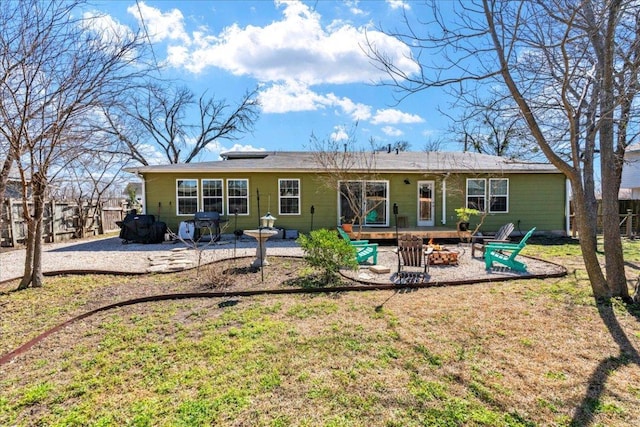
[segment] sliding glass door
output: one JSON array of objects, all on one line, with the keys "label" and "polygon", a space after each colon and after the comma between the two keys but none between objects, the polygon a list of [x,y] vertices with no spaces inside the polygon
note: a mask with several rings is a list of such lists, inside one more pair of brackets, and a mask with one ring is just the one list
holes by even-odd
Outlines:
[{"label": "sliding glass door", "polygon": [[339,200],[339,216],[345,221],[354,221],[358,224],[360,218],[365,226],[388,226],[388,209],[389,205],[388,194],[388,181],[345,181],[340,183]]}]

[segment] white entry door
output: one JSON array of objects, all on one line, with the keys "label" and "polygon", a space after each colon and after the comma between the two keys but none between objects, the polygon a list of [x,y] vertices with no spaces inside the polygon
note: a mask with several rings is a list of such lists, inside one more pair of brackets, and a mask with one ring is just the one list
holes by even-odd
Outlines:
[{"label": "white entry door", "polygon": [[434,194],[434,181],[418,181],[418,215],[417,226],[434,226],[435,199]]}]

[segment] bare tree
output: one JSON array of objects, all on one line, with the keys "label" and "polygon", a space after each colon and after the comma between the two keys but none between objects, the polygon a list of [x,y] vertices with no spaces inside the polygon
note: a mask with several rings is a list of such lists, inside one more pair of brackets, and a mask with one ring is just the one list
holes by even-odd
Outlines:
[{"label": "bare tree", "polygon": [[[618,194],[624,151],[637,124],[632,121],[639,116],[634,101],[637,93],[640,58],[640,6],[635,2],[592,0],[573,1],[545,0],[519,1],[477,0],[452,3],[432,2],[430,26],[406,20],[408,31],[392,33],[422,51],[419,55],[422,71],[417,75],[408,75],[371,45],[371,55],[392,78],[391,83],[405,96],[433,87],[455,85],[464,93],[481,90],[482,85],[500,85],[510,94],[537,145],[551,163],[566,175],[571,184],[583,257],[594,295],[598,300],[616,296],[629,299],[618,224]],[[606,279],[597,259],[595,203],[595,169],[598,152],[601,165]],[[438,53],[438,62],[427,63],[428,49]]]},{"label": "bare tree", "polygon": [[445,145],[446,141],[445,142],[442,137],[428,136],[426,139],[423,146],[422,151],[429,152],[438,152],[443,150],[443,146]]},{"label": "bare tree", "polygon": [[367,186],[367,182],[376,181],[378,176],[376,169],[376,158],[375,141],[370,141],[371,149],[367,150],[357,148],[354,134],[355,126],[349,131],[347,140],[319,139],[312,133],[311,138],[311,144],[314,163],[322,169],[323,173],[316,175],[321,187],[333,191],[337,189],[345,206],[340,206],[344,221],[358,225],[357,239],[359,237],[368,214],[369,215],[382,205],[382,198],[375,197],[375,193],[379,190],[374,184]]},{"label": "bare tree", "polygon": [[[153,161],[149,149],[149,145],[161,153],[163,158],[170,163],[188,163],[197,159],[204,149],[215,143],[238,140],[242,134],[252,131],[259,114],[258,109],[257,90],[246,92],[237,105],[230,105],[225,99],[217,100],[213,97],[207,97],[205,92],[197,99],[192,91],[186,87],[175,87],[153,83],[149,83],[142,88],[138,88],[128,101],[120,103],[118,108],[110,107],[105,110],[105,125],[102,129],[115,135],[126,144],[127,153],[136,161],[147,166]],[[198,113],[196,121],[191,118],[191,111],[195,108]]]},{"label": "bare tree", "polygon": [[410,148],[410,143],[405,140],[398,140],[393,143],[380,145],[380,144],[375,145],[375,150],[381,152],[385,151],[389,153],[393,151],[399,152],[400,151],[408,151]]},{"label": "bare tree", "polygon": [[24,272],[19,288],[42,286],[42,224],[44,203],[50,184],[67,166],[71,160],[84,152],[84,143],[92,137],[86,133],[85,122],[93,117],[98,106],[107,104],[144,72],[138,60],[143,44],[139,35],[102,25],[101,17],[79,13],[80,2],[27,0],[22,2],[0,2],[0,43],[4,54],[0,63],[0,135],[11,159],[16,162],[21,176],[24,217],[27,225],[26,256]]},{"label": "bare tree", "polygon": [[[479,98],[477,94],[457,94],[452,91],[455,101],[450,109],[441,112],[452,120],[449,130],[456,138],[465,151],[471,151],[483,154],[520,159],[531,159],[542,155],[535,143],[529,136],[528,130],[517,107],[513,102],[510,96],[506,97],[499,94],[495,94],[487,99]],[[458,115],[453,115],[448,111],[459,111],[462,107],[462,112]]]},{"label": "bare tree", "polygon": [[[122,171],[128,161],[115,153],[102,151],[97,148],[83,152],[73,158],[52,183],[49,194],[53,197],[74,200],[79,207],[78,227],[74,237],[80,238],[85,237],[86,230],[94,228],[96,218],[100,211],[105,198],[117,187],[124,188]],[[86,205],[87,209],[82,208]]]}]

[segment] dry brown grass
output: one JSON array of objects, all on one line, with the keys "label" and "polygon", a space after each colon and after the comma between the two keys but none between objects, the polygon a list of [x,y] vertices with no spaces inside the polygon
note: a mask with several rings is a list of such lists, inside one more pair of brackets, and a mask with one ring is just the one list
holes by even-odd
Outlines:
[{"label": "dry brown grass", "polygon": [[[640,425],[640,370],[635,353],[640,344],[637,311],[618,302],[610,306],[595,306],[589,295],[589,286],[573,255],[560,260],[578,270],[566,278],[425,289],[332,294],[191,300],[140,304],[103,313],[64,329],[0,369],[0,424],[120,425],[128,423],[138,425],[538,425]],[[197,281],[192,273],[130,278],[111,277],[59,278],[48,280],[46,289],[0,294],[0,346],[2,354],[45,328],[82,311],[128,297],[211,288],[230,290],[275,286],[313,272],[297,260],[274,258],[275,264],[264,276],[243,267],[246,261],[217,265]],[[625,336],[632,348],[619,348]]]}]

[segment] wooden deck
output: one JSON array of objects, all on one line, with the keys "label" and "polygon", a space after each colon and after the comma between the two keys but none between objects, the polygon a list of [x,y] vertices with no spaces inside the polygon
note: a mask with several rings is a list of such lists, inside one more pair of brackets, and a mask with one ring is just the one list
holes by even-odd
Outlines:
[{"label": "wooden deck", "polygon": [[437,227],[424,227],[402,228],[398,228],[396,236],[396,227],[363,227],[362,231],[358,234],[358,227],[354,225],[353,231],[349,234],[351,238],[356,239],[356,238],[370,240],[395,240],[397,235],[412,234],[427,239],[455,239],[469,237],[470,232],[460,232],[453,228]]}]

